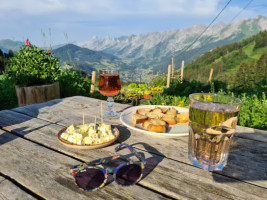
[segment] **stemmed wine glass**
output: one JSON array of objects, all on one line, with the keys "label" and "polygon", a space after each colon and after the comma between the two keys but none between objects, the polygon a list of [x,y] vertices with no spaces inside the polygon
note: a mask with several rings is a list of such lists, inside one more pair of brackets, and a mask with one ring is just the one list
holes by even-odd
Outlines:
[{"label": "stemmed wine glass", "polygon": [[108,97],[107,101],[108,103],[108,112],[104,113],[102,117],[105,119],[110,119],[110,120],[114,119],[118,119],[120,116],[120,114],[116,112],[113,111],[113,105],[114,101],[113,96],[114,96],[120,93],[121,88],[121,84],[119,74],[119,70],[115,69],[101,69],[100,72],[99,86],[99,90],[101,94]]}]

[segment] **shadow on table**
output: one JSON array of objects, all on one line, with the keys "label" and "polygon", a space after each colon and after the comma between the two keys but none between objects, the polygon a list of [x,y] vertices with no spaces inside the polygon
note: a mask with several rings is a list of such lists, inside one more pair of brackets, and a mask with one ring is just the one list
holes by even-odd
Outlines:
[{"label": "shadow on table", "polygon": [[[61,102],[63,100],[61,99],[55,99],[50,101],[38,104],[34,104],[26,106],[20,107],[15,108],[11,110],[6,110],[0,111],[0,127],[3,131],[3,133],[0,133],[0,145],[2,145],[11,141],[17,138],[16,136],[23,137],[29,133],[35,131],[36,131],[50,125],[52,123],[46,121],[39,126],[34,124],[28,123],[27,126],[20,125],[22,124],[33,119],[33,118],[37,118],[37,117],[39,113],[39,109],[45,108],[47,107],[48,108],[57,104]],[[16,125],[18,125],[18,128],[16,128]]]},{"label": "shadow on table", "polygon": [[[133,146],[137,152],[142,154],[142,156],[144,156],[146,162],[144,170],[142,179],[144,178],[151,173],[156,166],[162,161],[165,156],[164,154],[163,154],[153,147],[146,143],[144,143],[140,142],[140,143],[131,144],[132,148]],[[153,152],[155,153],[151,154],[150,153],[151,157],[147,158],[142,151],[141,151],[134,147],[134,146],[138,145],[143,145],[146,151],[149,152]],[[115,168],[119,166],[120,164],[127,163],[127,161],[125,160],[118,159],[118,160],[107,165],[109,167]],[[131,153],[129,154],[124,155],[122,156],[128,159],[135,160],[136,160],[136,158],[135,154]],[[108,178],[106,185],[107,185],[113,182],[114,181],[113,176],[109,175]],[[119,155],[121,155],[120,152]]]},{"label": "shadow on table", "polygon": [[114,127],[118,128],[120,132],[120,138],[119,136],[118,141],[122,143],[128,139],[129,137],[130,139],[131,133],[128,128],[120,124],[115,124]]},{"label": "shadow on table", "polygon": [[238,180],[245,181],[257,181],[257,184],[261,184],[266,186],[267,178],[267,152],[266,143],[253,140],[246,139],[234,137],[230,150],[227,164],[221,172],[213,172],[213,179],[218,182],[234,182]]},{"label": "shadow on table", "polygon": [[151,157],[147,158],[146,157],[146,161],[143,177],[144,179],[148,174],[152,172],[155,167],[164,159],[165,155],[160,152],[152,146],[146,143],[140,142],[139,143],[135,143],[130,146],[143,145],[144,147],[146,152],[154,152],[152,153],[154,154],[150,153]]}]

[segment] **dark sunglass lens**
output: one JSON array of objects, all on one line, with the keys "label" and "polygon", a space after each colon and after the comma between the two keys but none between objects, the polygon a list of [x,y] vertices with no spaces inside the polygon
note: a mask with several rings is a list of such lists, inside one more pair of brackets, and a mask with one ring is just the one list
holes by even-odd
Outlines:
[{"label": "dark sunglass lens", "polygon": [[91,190],[97,188],[104,182],[105,178],[104,174],[101,170],[93,168],[85,168],[87,169],[80,171],[82,172],[77,173],[75,177],[77,185],[85,190]]},{"label": "dark sunglass lens", "polygon": [[141,176],[142,170],[140,166],[135,164],[130,164],[132,165],[127,165],[122,167],[117,171],[116,175],[116,179],[119,184],[124,185],[131,185],[135,183],[139,178]]}]

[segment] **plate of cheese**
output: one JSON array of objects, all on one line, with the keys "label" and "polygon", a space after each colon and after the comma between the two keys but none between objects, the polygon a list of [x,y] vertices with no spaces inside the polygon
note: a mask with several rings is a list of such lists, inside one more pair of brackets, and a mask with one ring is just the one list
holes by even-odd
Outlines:
[{"label": "plate of cheese", "polygon": [[137,106],[129,108],[123,111],[120,118],[122,124],[134,130],[145,133],[158,136],[175,137],[180,136],[184,136],[188,135],[189,127],[188,128],[189,114],[189,108],[171,106],[151,105],[143,105],[141,106]]},{"label": "plate of cheese", "polygon": [[57,135],[58,140],[63,144],[69,147],[80,149],[94,149],[104,147],[109,145],[118,139],[120,133],[118,129],[106,124],[102,123],[98,124],[94,123],[86,123],[84,124],[73,124],[60,130],[58,134]]}]

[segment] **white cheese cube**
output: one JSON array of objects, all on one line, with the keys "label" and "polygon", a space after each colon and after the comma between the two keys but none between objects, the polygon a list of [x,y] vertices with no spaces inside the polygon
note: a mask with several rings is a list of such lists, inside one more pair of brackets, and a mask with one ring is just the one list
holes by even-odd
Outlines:
[{"label": "white cheese cube", "polygon": [[76,141],[74,137],[71,135],[69,135],[68,140],[69,142],[74,144],[75,140]]},{"label": "white cheese cube", "polygon": [[63,132],[60,137],[65,140],[68,140],[69,134],[65,132]]},{"label": "white cheese cube", "polygon": [[84,136],[80,133],[76,131],[74,132],[73,133],[73,138],[81,140],[83,137]]},{"label": "white cheese cube", "polygon": [[67,130],[68,133],[71,134],[75,131],[75,129],[74,125],[72,125],[68,127]]},{"label": "white cheese cube", "polygon": [[83,140],[84,144],[88,144],[86,145],[92,144],[92,138],[88,136],[86,138],[85,136]]}]

